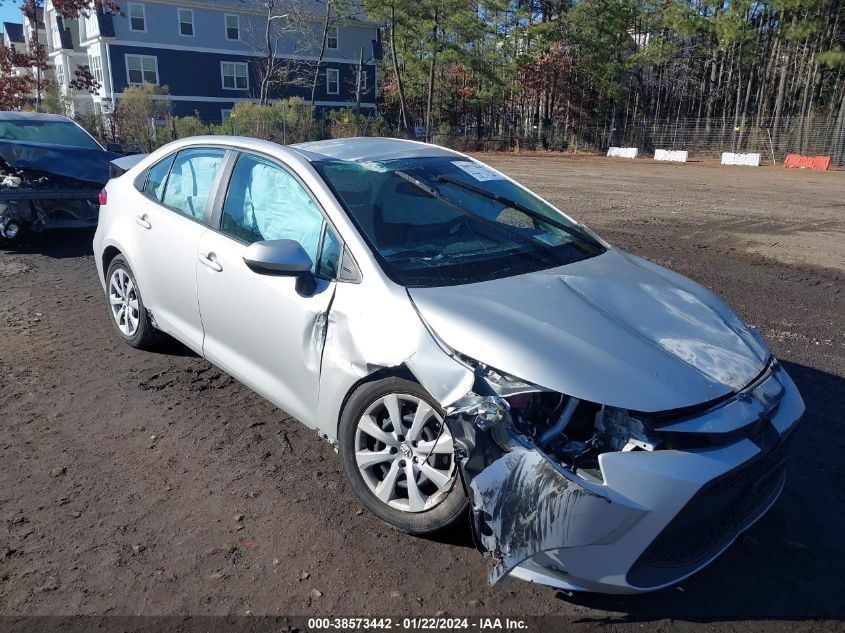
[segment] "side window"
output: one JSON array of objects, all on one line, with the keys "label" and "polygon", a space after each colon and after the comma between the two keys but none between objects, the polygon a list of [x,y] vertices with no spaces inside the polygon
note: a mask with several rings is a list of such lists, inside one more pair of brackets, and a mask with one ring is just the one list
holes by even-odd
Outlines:
[{"label": "side window", "polygon": [[331,226],[327,225],[323,239],[316,275],[323,278],[332,279],[337,277],[342,249],[342,244]]},{"label": "side window", "polygon": [[306,191],[293,176],[281,167],[270,161],[248,154],[244,154],[239,157],[232,174],[222,212],[221,231],[246,243],[265,240],[290,239],[298,241],[314,262],[317,258],[324,217]]},{"label": "side window", "polygon": [[149,169],[148,176],[143,190],[144,194],[153,199],[160,202],[168,174],[175,157],[175,153],[161,161]]},{"label": "side window", "polygon": [[176,155],[162,200],[163,204],[177,212],[188,217],[200,220],[204,218],[207,201],[209,197],[217,170],[226,152],[222,149],[200,148],[182,150]]}]

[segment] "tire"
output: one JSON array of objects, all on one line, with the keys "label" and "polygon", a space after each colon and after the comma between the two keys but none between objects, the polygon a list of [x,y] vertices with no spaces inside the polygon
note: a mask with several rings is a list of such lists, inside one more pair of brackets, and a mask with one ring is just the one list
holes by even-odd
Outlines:
[{"label": "tire", "polygon": [[[110,264],[106,276],[106,295],[109,317],[113,327],[122,340],[134,348],[144,350],[154,349],[162,342],[163,334],[155,328],[145,307],[133,273],[126,259],[121,255],[116,255]],[[125,299],[123,303],[116,302]]]},{"label": "tire", "polygon": [[[407,533],[420,536],[436,534],[449,528],[464,519],[469,504],[460,479],[450,433],[443,420],[444,413],[419,384],[405,379],[393,377],[361,385],[349,399],[341,417],[338,438],[338,449],[343,469],[356,495],[371,512],[388,524]],[[398,415],[402,429],[399,433],[392,422]],[[414,479],[409,487],[409,475]]]}]

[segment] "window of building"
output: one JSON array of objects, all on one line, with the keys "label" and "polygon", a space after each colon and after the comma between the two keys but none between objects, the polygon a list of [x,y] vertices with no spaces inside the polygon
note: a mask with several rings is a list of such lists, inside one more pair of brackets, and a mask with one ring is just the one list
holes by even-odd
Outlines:
[{"label": "window of building", "polygon": [[101,57],[98,53],[90,58],[90,68],[93,75],[97,82],[102,85],[104,76],[103,74],[102,61]]},{"label": "window of building", "polygon": [[62,49],[61,33],[62,27],[61,18],[58,16],[56,16],[56,21],[54,25],[52,30],[53,42],[53,49],[58,50]]},{"label": "window of building", "polygon": [[327,69],[326,74],[326,89],[328,94],[339,94],[339,69]]},{"label": "window of building", "polygon": [[84,18],[81,21],[81,27],[82,31],[81,36],[81,40],[84,41],[99,36],[99,29],[98,14],[96,9],[91,8],[87,15],[83,14]]},{"label": "window of building", "polygon": [[128,13],[131,31],[139,31],[143,32],[146,31],[145,8],[143,4],[135,3],[128,3]]},{"label": "window of building", "polygon": [[338,26],[330,26],[327,31],[326,37],[327,37],[326,45],[327,49],[331,49],[334,50],[338,49]]},{"label": "window of building", "polygon": [[177,11],[179,23],[179,33],[183,36],[194,37],[194,13],[192,9],[180,8]]},{"label": "window of building", "polygon": [[62,63],[57,61],[55,65],[56,79],[57,83],[60,87],[64,87],[64,68]]},{"label": "window of building", "polygon": [[368,76],[366,66],[356,70],[356,74],[358,74],[360,78],[360,87],[361,93],[366,93],[368,89]]},{"label": "window of building", "polygon": [[154,84],[158,84],[157,58],[153,56],[137,55],[126,55],[126,59],[128,83],[132,85],[140,85],[145,83]]},{"label": "window of building", "polygon": [[184,216],[200,220],[204,219],[207,202],[212,189],[217,170],[225,153],[224,149],[201,148],[191,148],[179,152],[171,168],[162,200],[163,204]]},{"label": "window of building", "polygon": [[231,109],[221,109],[221,120],[224,124],[225,123],[229,120],[232,114],[233,110]]},{"label": "window of building", "polygon": [[248,64],[237,62],[221,62],[222,78],[222,85],[224,89],[240,90],[244,90],[248,89]]},{"label": "window of building", "polygon": [[239,16],[235,14],[225,14],[226,36],[227,40],[240,40]]},{"label": "window of building", "polygon": [[221,232],[248,244],[263,240],[291,239],[299,243],[308,254],[312,262],[316,262],[321,239],[323,216],[307,192],[294,176],[276,164],[260,157],[245,154],[239,157],[231,177],[221,217]]}]

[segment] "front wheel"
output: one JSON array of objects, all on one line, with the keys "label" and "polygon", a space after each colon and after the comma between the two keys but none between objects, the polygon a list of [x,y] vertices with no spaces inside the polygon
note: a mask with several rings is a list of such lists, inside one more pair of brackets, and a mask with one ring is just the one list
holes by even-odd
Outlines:
[{"label": "front wheel", "polygon": [[462,518],[469,503],[459,480],[453,440],[440,409],[417,383],[398,378],[389,378],[361,386],[353,395],[344,410],[339,428],[339,451],[343,468],[357,496],[370,511],[387,523],[403,531],[417,535],[433,534],[452,526]]}]

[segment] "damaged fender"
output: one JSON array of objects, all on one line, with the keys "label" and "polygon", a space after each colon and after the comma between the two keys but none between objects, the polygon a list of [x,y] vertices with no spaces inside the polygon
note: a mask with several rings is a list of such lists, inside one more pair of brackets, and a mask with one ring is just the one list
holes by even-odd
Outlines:
[{"label": "damaged fender", "polygon": [[478,549],[495,562],[487,580],[494,586],[525,561],[545,551],[596,544],[613,540],[616,534],[626,531],[644,515],[631,506],[614,503],[607,493],[569,473],[549,459],[539,448],[521,438],[511,428],[507,402],[493,395],[470,393],[448,410],[446,421],[455,440],[462,477],[472,508],[473,533]]},{"label": "damaged fender", "polygon": [[[443,408],[447,407],[469,391],[475,379],[474,371],[441,347],[436,338],[423,323],[407,298],[384,298],[381,293],[405,293],[405,289],[350,283],[338,283],[327,320],[320,376],[320,393],[317,418],[326,424],[321,430],[332,440],[336,439],[341,404],[357,383],[379,370],[407,368],[422,386]],[[367,306],[384,306],[384,309],[371,310]]]}]

